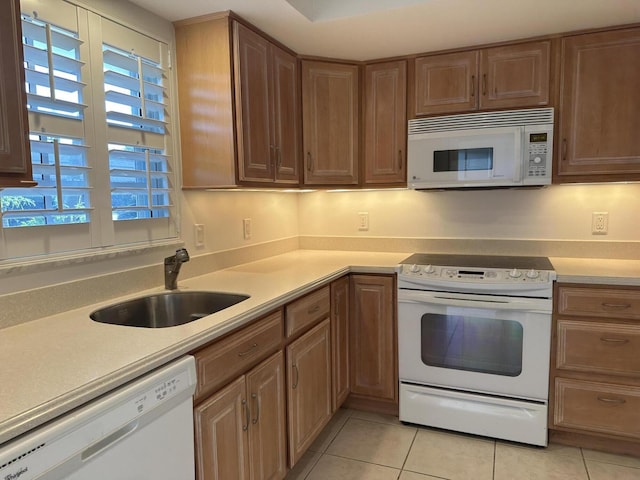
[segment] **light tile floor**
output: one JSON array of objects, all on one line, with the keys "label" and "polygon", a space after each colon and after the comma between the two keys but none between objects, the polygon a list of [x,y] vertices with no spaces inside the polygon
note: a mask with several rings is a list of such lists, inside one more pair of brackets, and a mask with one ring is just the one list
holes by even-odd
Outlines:
[{"label": "light tile floor", "polygon": [[435,479],[462,480],[640,480],[640,458],[627,456],[614,455],[583,449],[552,444],[546,448],[532,447],[508,442],[420,427],[404,425],[395,417],[345,409],[341,409],[290,473],[285,480],[431,480]]}]

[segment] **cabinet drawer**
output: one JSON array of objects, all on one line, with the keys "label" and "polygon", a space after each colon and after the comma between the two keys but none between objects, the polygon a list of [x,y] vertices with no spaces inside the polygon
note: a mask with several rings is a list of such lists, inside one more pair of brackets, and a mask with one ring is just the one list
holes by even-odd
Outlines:
[{"label": "cabinet drawer", "polygon": [[231,379],[246,371],[253,364],[278,348],[282,340],[282,311],[277,311],[249,326],[195,353],[198,382],[195,395],[195,400],[203,398]]},{"label": "cabinet drawer", "polygon": [[558,323],[558,335],[557,368],[579,371],[587,371],[597,373],[631,375],[640,375],[640,325],[630,325],[610,323],[583,322],[560,319]]},{"label": "cabinet drawer", "polygon": [[326,286],[286,306],[286,336],[289,337],[309,327],[330,314],[330,287]]},{"label": "cabinet drawer", "polygon": [[608,384],[556,378],[555,383],[555,407],[554,422],[556,426],[635,438],[640,438],[640,431],[638,427],[640,423],[640,387]]},{"label": "cabinet drawer", "polygon": [[599,317],[629,319],[640,319],[640,290],[622,289],[599,289],[584,287],[564,287],[560,286],[558,290],[558,312],[563,315],[595,316]]}]

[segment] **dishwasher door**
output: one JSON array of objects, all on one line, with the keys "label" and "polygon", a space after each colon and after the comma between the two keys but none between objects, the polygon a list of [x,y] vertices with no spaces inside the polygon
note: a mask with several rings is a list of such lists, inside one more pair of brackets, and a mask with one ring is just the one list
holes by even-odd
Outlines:
[{"label": "dishwasher door", "polygon": [[182,358],[69,413],[57,420],[4,445],[0,450],[0,479],[23,480],[191,480],[195,478],[192,398],[196,382],[195,363],[192,356]]}]

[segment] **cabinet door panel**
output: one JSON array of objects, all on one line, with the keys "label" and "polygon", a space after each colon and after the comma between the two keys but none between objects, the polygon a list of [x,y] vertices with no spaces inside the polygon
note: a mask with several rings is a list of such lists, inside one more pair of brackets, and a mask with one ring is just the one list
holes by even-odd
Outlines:
[{"label": "cabinet door panel", "polygon": [[347,397],[350,391],[349,360],[349,278],[345,277],[332,283],[331,288],[332,309],[331,314],[332,358],[332,408],[334,412],[340,407]]},{"label": "cabinet door panel", "polygon": [[382,64],[369,65],[365,67],[365,92],[366,96],[365,109],[365,155],[364,160],[366,184],[406,183],[406,140],[407,132],[406,109],[406,61],[399,61]]},{"label": "cabinet door panel", "polygon": [[288,420],[289,440],[289,460],[292,467],[298,461],[331,417],[331,383],[330,320],[327,319],[287,347]]},{"label": "cabinet door panel", "polygon": [[250,463],[250,479],[255,480],[278,480],[284,478],[286,471],[286,433],[285,429],[286,421],[285,410],[284,357],[282,351],[278,353],[251,371],[246,377],[247,387],[247,396],[251,413],[251,423],[249,427],[249,443],[251,456]]},{"label": "cabinet door panel", "polygon": [[221,480],[236,479],[240,480],[249,479],[248,446],[247,430],[248,426],[248,419],[245,392],[245,380],[243,376],[194,409],[196,443],[196,471],[198,480]]},{"label": "cabinet door panel", "polygon": [[550,52],[550,41],[545,41],[485,49],[481,51],[480,68],[481,72],[480,83],[480,108],[499,108],[537,106],[547,105],[549,100]]},{"label": "cabinet door panel", "polygon": [[415,77],[414,108],[416,116],[433,114],[475,110],[478,104],[477,82],[478,78],[478,51],[472,51],[452,54],[437,55],[415,58]]},{"label": "cabinet door panel", "polygon": [[592,180],[608,180],[607,175],[618,175],[617,180],[640,180],[640,138],[637,134],[640,128],[640,89],[637,82],[640,77],[640,28],[633,29],[573,36],[563,39],[562,46],[561,108],[559,119],[559,149],[558,175],[571,182],[569,175],[601,176]]}]

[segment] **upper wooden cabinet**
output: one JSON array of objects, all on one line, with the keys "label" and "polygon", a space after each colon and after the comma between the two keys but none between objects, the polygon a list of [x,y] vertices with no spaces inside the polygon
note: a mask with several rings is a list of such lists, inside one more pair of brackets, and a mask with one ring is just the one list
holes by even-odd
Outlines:
[{"label": "upper wooden cabinet", "polygon": [[303,60],[302,65],[303,158],[304,164],[304,185],[358,185],[359,131],[359,67],[355,65]]},{"label": "upper wooden cabinet", "polygon": [[241,185],[250,186],[288,186],[299,184],[299,168],[300,110],[298,61],[294,55],[225,14],[218,14],[175,23],[183,174],[183,187],[188,188],[211,188]]},{"label": "upper wooden cabinet", "polygon": [[407,131],[406,96],[406,60],[392,62],[366,65],[364,69],[365,85],[364,167],[364,184],[369,185],[392,184],[406,184],[406,153]]},{"label": "upper wooden cabinet", "polygon": [[635,28],[565,37],[562,41],[562,60],[559,120],[556,159],[556,182],[575,182],[640,180],[640,107],[640,29]]},{"label": "upper wooden cabinet", "polygon": [[516,44],[464,52],[423,56],[416,58],[414,63],[412,112],[413,116],[462,112],[481,109],[530,107],[547,105],[549,101],[550,69],[550,41],[542,41]]},{"label": "upper wooden cabinet", "polygon": [[28,136],[29,129],[26,105],[26,97],[24,91],[25,79],[23,65],[22,39],[19,0],[7,0],[0,5],[0,187],[17,187],[34,186]]}]

